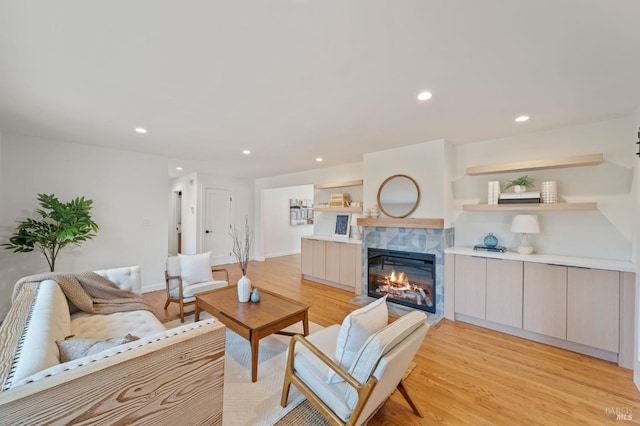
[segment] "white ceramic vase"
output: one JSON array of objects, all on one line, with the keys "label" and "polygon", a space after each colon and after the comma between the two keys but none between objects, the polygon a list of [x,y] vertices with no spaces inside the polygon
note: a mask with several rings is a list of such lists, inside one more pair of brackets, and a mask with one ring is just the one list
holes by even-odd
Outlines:
[{"label": "white ceramic vase", "polygon": [[239,302],[244,303],[249,301],[251,292],[251,281],[247,277],[243,275],[238,281],[237,286],[238,296]]}]

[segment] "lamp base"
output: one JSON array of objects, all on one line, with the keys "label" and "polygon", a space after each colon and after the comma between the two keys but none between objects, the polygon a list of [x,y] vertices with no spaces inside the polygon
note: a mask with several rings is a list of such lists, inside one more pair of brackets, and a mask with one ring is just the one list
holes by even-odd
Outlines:
[{"label": "lamp base", "polygon": [[527,236],[527,234],[523,234],[521,242],[517,249],[518,253],[523,254],[532,254],[533,252],[533,247],[529,242]]}]

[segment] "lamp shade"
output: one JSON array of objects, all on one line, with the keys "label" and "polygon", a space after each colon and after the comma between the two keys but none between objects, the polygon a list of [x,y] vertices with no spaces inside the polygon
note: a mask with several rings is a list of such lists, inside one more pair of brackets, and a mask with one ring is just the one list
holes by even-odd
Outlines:
[{"label": "lamp shade", "polygon": [[540,231],[537,215],[517,215],[513,217],[511,228],[511,232],[518,233],[532,234],[541,232]]}]

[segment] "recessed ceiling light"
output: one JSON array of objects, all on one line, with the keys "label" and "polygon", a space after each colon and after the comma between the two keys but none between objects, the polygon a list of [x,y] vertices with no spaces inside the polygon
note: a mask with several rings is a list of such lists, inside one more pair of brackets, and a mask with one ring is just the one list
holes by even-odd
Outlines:
[{"label": "recessed ceiling light", "polygon": [[522,115],[524,116],[520,116],[515,119],[516,122],[524,122],[528,120],[529,120],[529,116],[526,116]]},{"label": "recessed ceiling light", "polygon": [[147,132],[147,130],[145,128],[139,127],[135,129],[136,132],[142,134],[146,134]]},{"label": "recessed ceiling light", "polygon": [[247,149],[246,149],[241,152],[245,155],[247,155],[251,154],[251,151]]},{"label": "recessed ceiling light", "polygon": [[319,157],[318,157],[314,160],[317,162],[322,162],[323,160],[323,158]]},{"label": "recessed ceiling light", "polygon": [[180,171],[184,169],[183,168],[179,166],[175,168],[177,169],[176,170]]},{"label": "recessed ceiling light", "polygon": [[432,96],[432,94],[431,93],[427,91],[424,91],[420,93],[419,94],[417,97],[418,100],[423,101],[430,99]]}]

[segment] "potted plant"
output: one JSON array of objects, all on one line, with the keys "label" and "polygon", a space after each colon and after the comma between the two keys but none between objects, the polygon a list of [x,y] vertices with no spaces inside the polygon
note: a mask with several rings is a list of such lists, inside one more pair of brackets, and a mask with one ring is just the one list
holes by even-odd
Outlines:
[{"label": "potted plant", "polygon": [[83,197],[79,197],[66,203],[60,202],[54,195],[38,194],[38,200],[41,207],[35,211],[40,216],[40,220],[28,218],[20,222],[14,233],[3,246],[16,252],[32,252],[35,248],[44,255],[50,267],[50,271],[54,272],[56,259],[61,249],[70,244],[79,246],[85,241],[94,237],[99,228],[91,217],[92,200],[87,200]]},{"label": "potted plant", "polygon": [[514,188],[514,192],[521,193],[519,192],[524,192],[529,188],[533,188],[534,186],[535,179],[525,175],[511,181],[508,181],[504,189],[508,189],[512,187]]},{"label": "potted plant", "polygon": [[250,255],[250,250],[253,238],[253,233],[248,221],[248,217],[245,217],[245,226],[244,235],[234,225],[230,234],[233,241],[233,249],[232,251],[239,265],[242,272],[242,276],[238,282],[238,297],[240,302],[248,302],[250,297],[251,289],[251,282],[247,277],[248,263]]}]

